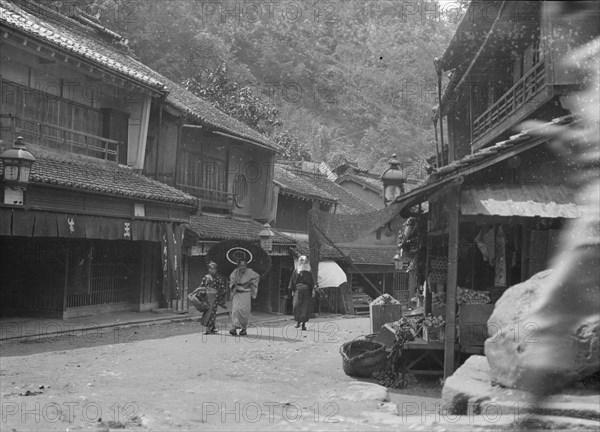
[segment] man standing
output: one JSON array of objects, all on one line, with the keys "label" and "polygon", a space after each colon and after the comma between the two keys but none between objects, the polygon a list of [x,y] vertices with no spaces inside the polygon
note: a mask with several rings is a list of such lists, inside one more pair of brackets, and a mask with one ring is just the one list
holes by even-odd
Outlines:
[{"label": "man standing", "polygon": [[259,275],[251,269],[248,268],[248,262],[244,259],[238,260],[238,267],[230,274],[230,287],[232,295],[232,328],[229,334],[237,336],[237,329],[241,329],[239,335],[243,336],[247,335],[247,327],[251,311],[251,299],[256,299],[258,291]]}]

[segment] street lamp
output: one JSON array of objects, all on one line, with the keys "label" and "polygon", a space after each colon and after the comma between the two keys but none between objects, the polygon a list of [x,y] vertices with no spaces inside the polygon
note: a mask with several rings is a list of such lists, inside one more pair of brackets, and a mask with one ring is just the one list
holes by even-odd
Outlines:
[{"label": "street lamp", "polygon": [[271,252],[273,248],[273,238],[275,234],[268,223],[265,223],[262,230],[259,233],[261,248],[268,252]]},{"label": "street lamp", "polygon": [[0,154],[0,160],[3,165],[3,173],[2,177],[4,185],[4,204],[23,204],[23,191],[27,188],[30,178],[31,168],[36,159],[26,148],[22,137],[18,137],[15,141],[12,148],[6,150]]},{"label": "street lamp", "polygon": [[391,159],[388,161],[389,167],[382,173],[381,178],[383,185],[383,193],[384,205],[387,206],[393,202],[396,198],[404,193],[404,184],[406,181],[406,174],[400,167],[400,163],[397,159],[397,155],[393,154]]}]

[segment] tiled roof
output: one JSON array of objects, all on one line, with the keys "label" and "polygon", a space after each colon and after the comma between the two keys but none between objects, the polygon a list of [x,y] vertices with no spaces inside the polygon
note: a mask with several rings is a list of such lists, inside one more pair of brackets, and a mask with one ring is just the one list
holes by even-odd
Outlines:
[{"label": "tiled roof", "polygon": [[[342,254],[330,245],[325,244],[321,246],[320,253],[320,257],[321,261],[327,260],[346,261]],[[305,241],[298,241],[294,249],[301,255],[310,256],[309,244]]]},{"label": "tiled roof", "polygon": [[342,244],[337,246],[347,255],[351,257],[353,264],[386,265],[393,266],[394,264],[393,258],[397,253],[397,246],[359,245]]},{"label": "tiled roof", "polygon": [[337,203],[336,214],[354,214],[370,212],[377,210],[374,206],[355,195],[349,190],[330,180],[323,176],[309,176],[310,181],[312,181],[314,185],[320,188],[336,198]]},{"label": "tiled roof", "polygon": [[164,84],[147,73],[139,62],[132,58],[126,50],[102,40],[80,23],[38,3],[26,2],[20,2],[19,5],[5,0],[1,0],[0,5],[0,23],[10,28],[42,40],[76,56],[81,57],[96,64],[160,91],[164,91]]},{"label": "tiled roof", "polygon": [[[321,260],[347,261],[344,255],[349,256],[354,264],[361,265],[387,265],[394,266],[393,258],[397,252],[397,247],[393,246],[364,245],[344,244],[335,245],[345,254],[343,255],[330,245],[325,244],[321,246],[320,255]],[[299,241],[295,248],[298,253],[309,256],[310,254],[308,242]]]},{"label": "tiled roof", "polygon": [[[242,122],[224,113],[205,100],[198,97],[134,58],[132,53],[125,48],[110,42],[95,27],[67,17],[38,3],[23,0],[16,4],[7,0],[0,0],[0,23],[4,26],[14,29],[41,40],[107,69],[122,75],[139,83],[149,86],[162,93],[167,94],[166,101],[173,106],[211,130],[223,132],[273,150],[279,150],[278,145]],[[104,30],[104,34],[113,33]]]},{"label": "tiled roof", "polygon": [[359,173],[348,171],[340,175],[336,181],[339,183],[350,180],[350,181],[354,181],[363,185],[374,191],[381,192],[382,190],[382,185],[381,180],[368,176],[359,174]]},{"label": "tiled roof", "polygon": [[57,185],[89,192],[106,193],[127,197],[181,204],[196,207],[198,206],[198,200],[194,197],[165,184],[136,173],[132,169],[110,163],[95,162],[84,159],[71,158],[66,155],[35,152],[36,161],[31,169],[31,182],[36,183]]},{"label": "tiled roof", "polygon": [[273,150],[279,150],[280,146],[242,122],[224,113],[208,102],[198,97],[172,81],[156,73],[157,77],[167,84],[167,87],[170,93],[167,97],[167,102],[209,128],[230,134],[256,143]]},{"label": "tiled roof", "polygon": [[558,125],[573,124],[578,121],[572,114],[554,119],[537,127],[533,130],[523,131],[518,134],[511,136],[508,140],[501,141],[492,146],[483,148],[474,153],[452,162],[438,169],[428,176],[426,180],[417,185],[414,189],[398,197],[395,202],[401,202],[407,200],[418,202],[417,198],[427,191],[430,191],[455,178],[462,176],[467,176],[471,174],[480,167],[487,166],[483,163],[491,162],[516,148],[527,148],[526,145],[533,146],[543,143],[549,139],[544,136],[544,131],[552,128]]},{"label": "tiled roof", "polygon": [[[218,241],[225,240],[236,240],[259,241],[259,232],[263,229],[263,225],[258,222],[248,218],[240,218],[225,216],[203,214],[196,216],[192,216],[190,220],[190,227],[201,239]],[[274,229],[272,229],[275,235],[273,242],[277,244],[285,244],[292,245],[297,241],[281,233]]]},{"label": "tiled roof", "polygon": [[289,169],[280,164],[276,164],[274,170],[274,181],[276,185],[280,187],[280,192],[286,193],[304,198],[331,202],[335,202],[336,198],[320,188],[314,185],[311,178],[320,175],[311,173],[308,175],[302,175],[300,172],[293,169]]},{"label": "tiled roof", "polygon": [[304,173],[292,167],[281,164],[275,164],[275,183],[280,187],[283,192],[310,199],[316,199],[328,201],[333,201],[337,204],[336,213],[341,214],[350,214],[370,212],[376,210],[371,204],[363,200],[335,182],[330,180],[324,175],[317,173]]},{"label": "tiled roof", "polygon": [[518,144],[528,140],[539,133],[545,128],[557,125],[571,123],[574,118],[570,115],[557,118],[543,125],[536,129],[535,134],[531,133],[535,131],[523,131],[520,133],[512,136],[508,139],[497,143],[495,145],[483,148],[472,154],[464,157],[440,168],[431,175],[435,179],[440,178],[463,169],[464,168],[514,148]]},{"label": "tiled roof", "polygon": [[473,186],[462,188],[460,206],[462,215],[484,215],[557,218],[577,218],[583,216],[583,208],[578,206],[575,202],[575,192],[567,187],[559,184],[554,185],[537,183],[529,183],[528,184]]},{"label": "tiled roof", "polygon": [[377,188],[378,190],[382,190],[382,182],[380,178],[371,176],[372,175],[368,175],[361,173],[356,173],[355,175],[359,177],[364,181]]}]

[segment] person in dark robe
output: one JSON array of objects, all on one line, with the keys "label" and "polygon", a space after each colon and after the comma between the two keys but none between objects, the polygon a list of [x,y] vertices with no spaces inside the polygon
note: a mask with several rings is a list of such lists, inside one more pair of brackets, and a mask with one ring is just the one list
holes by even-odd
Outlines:
[{"label": "person in dark robe", "polygon": [[225,280],[218,272],[218,265],[214,262],[210,262],[208,265],[209,273],[204,276],[199,286],[205,288],[209,299],[212,299],[210,309],[204,312],[201,321],[206,326],[206,330],[205,334],[212,334],[217,333],[216,326],[216,318],[218,305],[225,308],[226,292]]},{"label": "person in dark robe", "polygon": [[293,310],[294,318],[297,323],[296,328],[302,327],[302,330],[306,330],[305,324],[309,321],[310,311],[313,292],[315,285],[308,261],[307,256],[301,256],[296,267],[293,272],[288,289],[292,292],[293,298]]}]

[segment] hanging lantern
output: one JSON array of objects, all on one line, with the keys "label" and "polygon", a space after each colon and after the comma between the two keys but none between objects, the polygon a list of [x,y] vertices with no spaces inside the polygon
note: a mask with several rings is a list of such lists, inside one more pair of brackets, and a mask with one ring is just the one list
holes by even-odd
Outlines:
[{"label": "hanging lantern", "polygon": [[273,241],[274,233],[269,224],[265,223],[262,230],[259,233],[261,248],[270,253],[273,249]]},{"label": "hanging lantern", "polygon": [[397,159],[394,153],[388,162],[390,166],[382,173],[381,178],[383,185],[383,195],[384,205],[387,206],[393,202],[396,198],[404,193],[404,184],[406,181],[406,174],[400,167],[400,163]]},{"label": "hanging lantern", "polygon": [[22,205],[23,203],[23,191],[27,188],[30,178],[31,168],[36,159],[26,148],[22,137],[18,137],[15,141],[12,148],[6,150],[0,154],[0,159],[3,165],[3,171],[2,178],[4,185],[4,203]]}]

